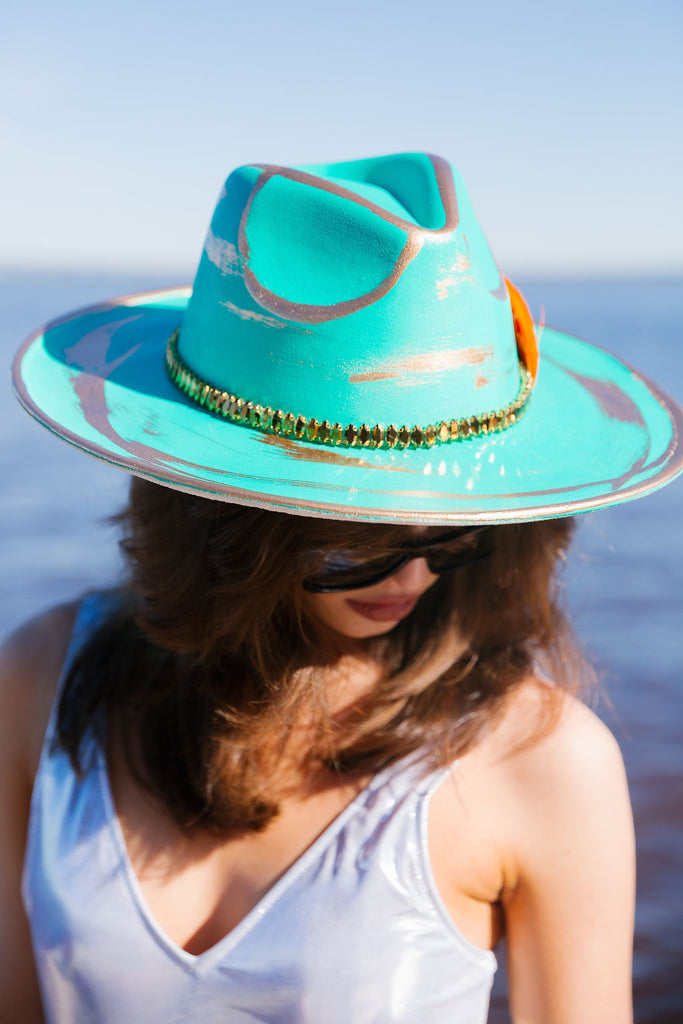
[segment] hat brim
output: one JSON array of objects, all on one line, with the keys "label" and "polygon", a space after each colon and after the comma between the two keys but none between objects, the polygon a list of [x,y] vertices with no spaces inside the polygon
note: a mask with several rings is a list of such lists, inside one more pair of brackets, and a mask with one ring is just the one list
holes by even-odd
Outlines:
[{"label": "hat brim", "polygon": [[565,516],[627,501],[662,486],[683,470],[681,444],[683,411],[652,383],[599,347],[547,327],[542,335],[540,372],[527,410],[521,421],[502,433],[418,449],[333,448],[268,434],[220,419],[185,396],[169,379],[163,360],[168,335],[181,324],[191,290],[184,288],[127,297],[84,309],[45,326],[25,342],[14,363],[14,387],[21,403],[41,424],[87,453],[139,476],[199,495],[291,513],[373,521],[464,525],[474,522],[502,523]]}]

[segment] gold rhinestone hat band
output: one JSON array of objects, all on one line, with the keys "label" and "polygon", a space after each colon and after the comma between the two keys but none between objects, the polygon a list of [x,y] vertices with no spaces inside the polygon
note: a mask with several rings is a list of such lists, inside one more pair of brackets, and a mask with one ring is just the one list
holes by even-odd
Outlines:
[{"label": "gold rhinestone hat band", "polygon": [[533,380],[531,373],[520,360],[520,387],[516,398],[501,409],[467,417],[453,418],[422,426],[417,425],[347,424],[309,418],[300,414],[264,406],[216,387],[196,375],[180,357],[177,346],[180,328],[176,328],[167,342],[165,360],[170,379],[190,398],[210,412],[226,420],[271,434],[332,446],[393,449],[422,448],[506,430],[518,420],[524,411],[532,392]]}]

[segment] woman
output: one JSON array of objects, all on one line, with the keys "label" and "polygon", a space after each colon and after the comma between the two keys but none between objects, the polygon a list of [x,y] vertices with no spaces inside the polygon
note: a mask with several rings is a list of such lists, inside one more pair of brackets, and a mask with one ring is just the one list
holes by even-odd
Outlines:
[{"label": "woman", "polygon": [[628,1021],[634,842],[619,752],[607,730],[574,698],[582,670],[554,592],[556,568],[570,542],[570,513],[622,501],[663,484],[681,469],[675,429],[680,413],[630,371],[588,345],[548,330],[539,374],[536,334],[520,295],[500,278],[455,171],[421,154],[310,169],[242,168],[230,177],[213,218],[193,292],[124,300],[57,323],[27,343],[15,366],[16,391],[29,410],[63,437],[136,473],[123,523],[130,578],[120,594],[88,597],[78,609],[59,609],[30,626],[7,646],[3,676],[3,793],[12,841],[3,853],[3,992],[15,1020],[41,1019],[19,889],[31,787],[33,796],[22,888],[47,1020],[484,1021],[498,938],[507,935],[512,1013],[516,1022]]}]

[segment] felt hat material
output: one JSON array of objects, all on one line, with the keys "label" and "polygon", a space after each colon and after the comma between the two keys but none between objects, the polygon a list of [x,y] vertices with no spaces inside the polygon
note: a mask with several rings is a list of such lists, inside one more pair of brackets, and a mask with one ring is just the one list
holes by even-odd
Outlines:
[{"label": "felt hat material", "polygon": [[657,387],[602,349],[548,327],[535,331],[518,292],[502,277],[474,214],[460,176],[446,161],[420,153],[309,167],[246,166],[232,173],[221,192],[192,289],[177,289],[110,301],[52,322],[27,340],[14,363],[15,390],[28,411],[55,433],[88,452],[140,476],[215,498],[303,514],[410,523],[510,522],[570,514],[628,500],[663,485],[683,469],[680,441],[683,413]]}]

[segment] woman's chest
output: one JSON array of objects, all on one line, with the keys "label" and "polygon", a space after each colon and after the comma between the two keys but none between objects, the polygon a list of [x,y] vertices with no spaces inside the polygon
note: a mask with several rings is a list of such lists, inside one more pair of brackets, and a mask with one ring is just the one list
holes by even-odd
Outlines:
[{"label": "woman's chest", "polygon": [[130,867],[148,909],[164,933],[181,948],[197,956],[233,932],[263,901],[266,896],[346,810],[363,788],[363,779],[335,785],[320,780],[281,802],[279,815],[262,832],[246,831],[225,836],[197,829],[186,831],[177,824],[167,809],[140,788],[123,763],[110,757],[109,776],[112,798]]},{"label": "woman's chest", "polygon": [[[324,812],[322,800],[295,802],[281,814],[281,835],[274,828],[245,842],[218,841],[205,836],[186,837],[136,789],[122,793],[100,752],[90,749],[84,774],[78,777],[61,751],[43,763],[36,781],[24,889],[40,976],[50,1020],[146,1021],[225,1020],[247,1024],[255,1019],[304,1024],[421,1023],[428,1003],[429,1019],[468,1023],[484,1020],[495,960],[454,927],[432,882],[427,846],[431,784],[394,766],[355,793],[334,789]],[[115,813],[112,789],[118,797],[120,814]]]},{"label": "woman's chest", "polygon": [[[409,836],[391,820],[391,799],[374,820],[364,803],[367,780],[310,785],[281,804],[279,816],[263,831],[220,837],[199,831],[183,832],[167,811],[141,790],[122,764],[110,767],[112,795],[131,869],[149,913],[160,929],[175,945],[196,956],[206,952],[263,909],[272,891],[286,889],[291,875],[298,875],[303,862],[318,850],[320,875],[330,875],[324,885],[320,883],[320,898],[325,901],[334,886],[348,886],[352,879],[339,877],[325,859],[351,864],[347,875],[358,874],[358,863],[368,864],[369,850],[378,863],[373,867],[387,875],[409,859],[404,846],[424,844],[425,868],[433,887],[433,896],[466,939],[479,948],[492,949],[502,930],[495,883],[496,867],[479,834],[473,832],[470,818],[449,790],[449,779],[411,814],[420,818]],[[454,815],[462,814],[462,828],[454,845]],[[358,848],[355,861],[352,848],[355,843]]]}]

